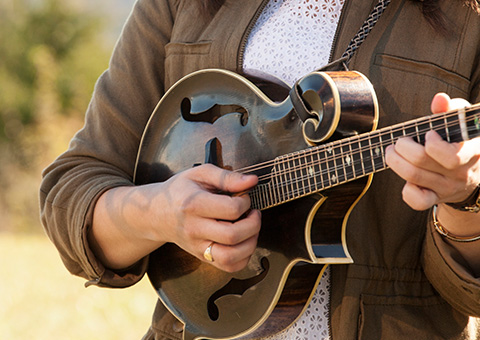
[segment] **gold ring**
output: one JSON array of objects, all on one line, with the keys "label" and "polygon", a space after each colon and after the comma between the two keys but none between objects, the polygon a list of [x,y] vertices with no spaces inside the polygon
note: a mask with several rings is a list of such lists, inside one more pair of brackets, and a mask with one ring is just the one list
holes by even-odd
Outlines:
[{"label": "gold ring", "polygon": [[203,255],[206,260],[210,262],[214,262],[214,260],[212,254],[212,248],[214,244],[214,242],[211,242],[209,246],[206,249],[203,254]]}]

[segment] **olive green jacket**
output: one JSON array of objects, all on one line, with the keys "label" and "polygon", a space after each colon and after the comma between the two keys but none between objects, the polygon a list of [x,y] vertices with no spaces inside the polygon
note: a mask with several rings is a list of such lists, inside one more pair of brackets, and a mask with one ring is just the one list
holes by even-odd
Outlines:
[{"label": "olive green jacket", "polygon": [[[148,258],[124,272],[114,272],[104,267],[95,257],[89,247],[86,234],[92,220],[92,211],[98,197],[108,189],[118,186],[131,185],[137,151],[142,133],[150,114],[165,91],[183,76],[195,70],[215,67],[241,72],[243,53],[249,31],[267,0],[230,0],[211,18],[200,18],[193,0],[140,0],[136,4],[115,49],[110,66],[97,83],[92,101],[87,111],[85,127],[74,137],[68,150],[46,169],[40,193],[42,223],[70,272],[88,279],[88,284],[111,287],[126,287],[139,281],[145,272]],[[480,283],[459,255],[436,234],[430,222],[430,212],[414,212],[401,199],[403,181],[388,170],[375,175],[370,188],[354,209],[349,219],[346,238],[354,265],[333,265],[330,304],[330,325],[332,339],[346,340],[357,339],[465,339],[480,338],[475,319],[467,316],[480,316]],[[449,32],[443,34],[424,19],[418,2],[409,0],[393,0],[352,60],[350,68],[364,73],[374,85],[379,101],[381,127],[412,119],[429,113],[430,101],[435,93],[442,92],[474,102],[480,101],[480,18],[459,0],[440,0]],[[332,61],[340,56],[375,4],[375,0],[346,0],[332,50]],[[181,326],[158,302],[151,327],[145,339],[181,338]]]}]

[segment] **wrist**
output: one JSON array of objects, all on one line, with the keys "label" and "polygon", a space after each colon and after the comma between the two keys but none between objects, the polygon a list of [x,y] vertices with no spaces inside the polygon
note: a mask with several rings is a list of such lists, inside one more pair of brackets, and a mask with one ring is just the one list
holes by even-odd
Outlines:
[{"label": "wrist", "polygon": [[[449,229],[444,226],[440,221],[438,215],[438,208],[436,204],[432,210],[432,220],[436,231],[445,238],[451,241],[457,242],[461,242],[465,243],[472,242],[480,240],[480,230],[467,231],[462,228],[459,234],[453,232]],[[459,226],[464,226],[461,222]],[[474,229],[480,229],[478,227]],[[457,227],[459,225],[456,223]],[[452,226],[454,224],[449,224]]]},{"label": "wrist", "polygon": [[467,197],[464,201],[460,202],[452,203],[447,203],[445,204],[455,209],[460,211],[464,211],[473,213],[477,213],[480,212],[480,184],[478,184],[476,188],[469,197]]}]

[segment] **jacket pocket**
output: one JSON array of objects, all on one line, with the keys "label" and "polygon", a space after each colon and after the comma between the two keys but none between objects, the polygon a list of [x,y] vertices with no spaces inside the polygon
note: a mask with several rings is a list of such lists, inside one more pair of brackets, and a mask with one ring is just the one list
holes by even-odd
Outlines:
[{"label": "jacket pocket", "polygon": [[391,340],[404,339],[427,340],[464,339],[464,330],[468,322],[469,318],[456,311],[442,299],[438,296],[422,297],[394,296],[384,296],[362,295],[361,299],[359,327],[359,339],[364,340]]},{"label": "jacket pocket", "polygon": [[211,56],[210,54],[212,43],[211,41],[201,41],[203,42],[187,43],[172,42],[166,45],[165,50],[166,55],[165,62],[165,86],[168,88],[184,76],[197,70],[211,67]]},{"label": "jacket pocket", "polygon": [[374,58],[372,67],[369,74],[370,79],[374,85],[378,98],[381,98],[380,107],[379,127],[389,126],[431,114],[430,108],[431,100],[437,92],[444,92],[453,97],[469,99],[470,81],[459,73],[447,69],[444,65],[440,66],[428,61],[420,61],[394,55],[384,54],[377,54]]},{"label": "jacket pocket", "polygon": [[429,62],[409,59],[398,56],[383,54],[376,54],[374,62],[375,66],[383,67],[424,77],[430,78],[430,81],[434,81],[446,84],[461,92],[459,95],[463,94],[463,98],[468,98],[468,93],[470,85],[469,79],[459,74],[442,67]]}]

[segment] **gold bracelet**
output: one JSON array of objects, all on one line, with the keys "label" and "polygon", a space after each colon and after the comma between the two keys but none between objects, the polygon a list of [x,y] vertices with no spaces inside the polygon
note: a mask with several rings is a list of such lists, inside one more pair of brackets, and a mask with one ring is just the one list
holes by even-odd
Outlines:
[{"label": "gold bracelet", "polygon": [[436,231],[443,236],[448,239],[457,242],[471,242],[475,241],[480,240],[480,234],[472,236],[462,237],[464,236],[458,236],[451,233],[447,230],[444,227],[439,221],[437,217],[437,205],[434,205],[432,212],[433,219],[433,223]]}]

